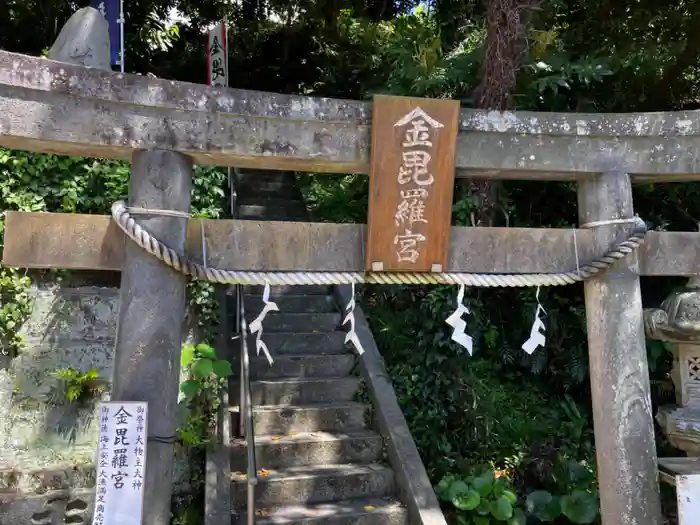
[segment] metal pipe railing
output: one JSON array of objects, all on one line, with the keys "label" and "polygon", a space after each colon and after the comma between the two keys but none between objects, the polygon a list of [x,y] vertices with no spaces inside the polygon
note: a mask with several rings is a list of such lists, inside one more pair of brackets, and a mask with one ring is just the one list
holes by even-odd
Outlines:
[{"label": "metal pipe railing", "polygon": [[245,438],[247,451],[247,525],[255,525],[255,505],[254,500],[255,486],[258,482],[255,455],[255,449],[254,428],[252,408],[252,399],[250,379],[250,365],[247,341],[247,326],[242,289],[241,285],[237,285],[238,307],[238,315],[240,323],[241,361],[240,372],[241,376],[240,387],[240,433]]},{"label": "metal pipe railing", "polygon": [[[236,306],[235,311],[235,327],[240,344],[239,419],[239,435],[245,439],[247,452],[247,525],[255,525],[255,487],[258,481],[255,457],[255,447],[254,428],[252,408],[252,396],[250,380],[250,361],[247,342],[248,329],[245,315],[244,298],[242,285],[235,285]],[[231,192],[231,218],[238,218],[237,192],[239,170],[230,168],[228,173]]]}]

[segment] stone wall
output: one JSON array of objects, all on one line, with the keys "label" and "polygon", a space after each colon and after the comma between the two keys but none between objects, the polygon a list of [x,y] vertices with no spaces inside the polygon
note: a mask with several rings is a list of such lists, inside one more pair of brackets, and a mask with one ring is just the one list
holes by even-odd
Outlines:
[{"label": "stone wall", "polygon": [[[119,288],[112,286],[59,286],[51,285],[38,285],[33,288],[34,303],[31,316],[21,329],[28,343],[17,357],[0,362],[0,525],[72,524],[91,523],[95,475],[94,461],[97,444],[96,399],[80,404],[66,402],[62,390],[62,382],[50,374],[58,368],[72,368],[82,372],[97,369],[100,377],[110,382],[113,371],[113,358],[119,303]],[[185,458],[176,458],[175,493],[183,493],[189,490],[191,473]],[[109,399],[108,388],[101,399]]]}]

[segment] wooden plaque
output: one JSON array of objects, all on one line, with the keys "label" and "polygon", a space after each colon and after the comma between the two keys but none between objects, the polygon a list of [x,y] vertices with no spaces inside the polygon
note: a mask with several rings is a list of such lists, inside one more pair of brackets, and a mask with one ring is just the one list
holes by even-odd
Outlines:
[{"label": "wooden plaque", "polygon": [[453,194],[456,145],[460,108],[459,101],[376,95],[373,101],[372,140],[366,266],[367,271],[430,272],[442,272],[447,266]]}]

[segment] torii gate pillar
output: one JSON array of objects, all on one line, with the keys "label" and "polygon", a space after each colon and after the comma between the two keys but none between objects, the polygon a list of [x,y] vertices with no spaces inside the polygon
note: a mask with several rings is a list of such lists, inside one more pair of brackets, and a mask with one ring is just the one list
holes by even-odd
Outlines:
[{"label": "torii gate pillar", "polygon": [[[662,525],[650,388],[643,323],[640,281],[637,272],[637,257],[632,253],[600,277],[585,281],[584,286],[590,365],[590,373],[602,525]],[[609,245],[617,234],[625,230],[625,224],[603,223],[634,217],[630,177],[626,173],[610,172],[580,182],[578,192],[579,219],[582,226],[593,223],[601,230],[596,240],[603,246]]]}]

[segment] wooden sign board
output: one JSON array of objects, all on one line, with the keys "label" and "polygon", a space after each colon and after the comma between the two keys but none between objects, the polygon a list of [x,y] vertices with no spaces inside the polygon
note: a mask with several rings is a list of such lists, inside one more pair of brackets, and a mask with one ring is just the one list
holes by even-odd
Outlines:
[{"label": "wooden sign board", "polygon": [[460,108],[459,101],[376,95],[373,102],[372,139],[366,270],[376,272],[381,271],[442,272],[447,266],[454,180],[456,145]]},{"label": "wooden sign board", "polygon": [[95,506],[93,525],[118,525],[127,524],[140,525],[142,521],[146,460],[147,422],[147,402],[123,402],[115,401],[101,404],[99,415],[99,433]]},{"label": "wooden sign board", "polygon": [[208,85],[215,87],[228,87],[228,66],[227,35],[227,28],[224,23],[220,23],[209,30],[209,35],[207,53],[208,79]]}]

